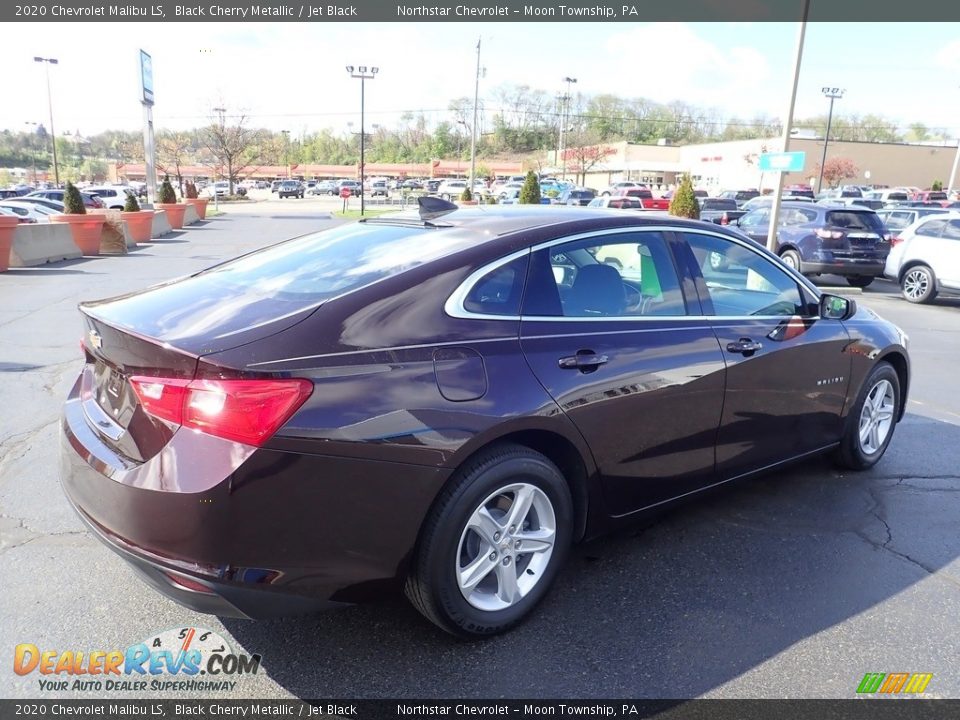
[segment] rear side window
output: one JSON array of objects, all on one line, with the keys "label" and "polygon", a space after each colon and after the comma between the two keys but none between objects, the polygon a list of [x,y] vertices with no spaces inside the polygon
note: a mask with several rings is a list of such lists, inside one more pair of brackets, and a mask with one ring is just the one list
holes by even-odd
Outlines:
[{"label": "rear side window", "polygon": [[937,219],[928,221],[922,224],[917,229],[915,234],[919,235],[937,237],[941,235],[948,222],[944,219]]},{"label": "rear side window", "polygon": [[519,316],[529,256],[525,255],[489,272],[474,284],[464,301],[463,306],[466,311],[477,314],[503,316]]},{"label": "rear side window", "polygon": [[950,220],[944,229],[942,237],[953,240],[960,240],[960,220]]}]

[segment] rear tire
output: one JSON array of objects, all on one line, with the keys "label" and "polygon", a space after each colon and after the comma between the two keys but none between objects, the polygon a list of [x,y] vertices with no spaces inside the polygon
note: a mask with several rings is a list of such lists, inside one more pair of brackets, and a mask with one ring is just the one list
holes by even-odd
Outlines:
[{"label": "rear tire", "polygon": [[847,276],[846,281],[850,286],[858,288],[865,288],[872,284],[874,277],[872,276]]},{"label": "rear tire", "polygon": [[788,249],[781,252],[780,256],[784,263],[798,272],[800,271],[801,259],[799,253],[792,249]]},{"label": "rear tire", "polygon": [[853,470],[865,470],[873,466],[881,459],[891,440],[900,414],[901,392],[899,378],[893,366],[882,360],[873,369],[864,383],[857,398],[847,417],[844,432],[836,456],[837,463],[845,468]]},{"label": "rear tire", "polygon": [[566,557],[572,538],[573,506],[569,488],[558,468],[543,455],[520,445],[507,444],[490,447],[461,467],[437,500],[424,525],[405,590],[412,604],[429,620],[447,632],[468,640],[505,632],[520,622],[547,593]]},{"label": "rear tire", "polygon": [[906,300],[912,303],[923,304],[932,301],[937,295],[935,275],[930,267],[923,265],[918,265],[910,268],[904,273],[900,283],[903,296]]}]

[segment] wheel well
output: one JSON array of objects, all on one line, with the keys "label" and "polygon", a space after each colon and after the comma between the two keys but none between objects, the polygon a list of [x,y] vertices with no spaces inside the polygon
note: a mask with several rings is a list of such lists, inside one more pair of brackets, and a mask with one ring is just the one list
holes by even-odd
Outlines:
[{"label": "wheel well", "polygon": [[[898,282],[902,282],[905,275],[911,268],[919,266],[925,266],[929,267],[926,263],[918,259],[914,259],[904,264],[900,269],[898,273]],[[931,268],[931,273],[933,272]]]},{"label": "wheel well", "polygon": [[[901,398],[905,398],[908,390],[908,374],[906,358],[900,352],[892,351],[880,359],[889,363],[894,369],[897,374],[901,390]],[[904,416],[905,412],[906,402],[902,402],[898,420]]]},{"label": "wheel well", "polygon": [[480,448],[469,457],[464,459],[461,465],[467,462],[478,453],[486,450],[492,445],[506,443],[521,445],[542,454],[557,466],[569,486],[574,507],[574,525],[573,538],[575,542],[581,540],[586,531],[588,500],[587,472],[586,465],[580,453],[574,445],[562,435],[546,430],[525,430],[515,432],[498,438],[494,441]]},{"label": "wheel well", "polygon": [[778,248],[777,252],[778,256],[782,256],[786,251],[791,250],[793,251],[802,257],[802,254],[798,247],[792,244],[785,244]]}]

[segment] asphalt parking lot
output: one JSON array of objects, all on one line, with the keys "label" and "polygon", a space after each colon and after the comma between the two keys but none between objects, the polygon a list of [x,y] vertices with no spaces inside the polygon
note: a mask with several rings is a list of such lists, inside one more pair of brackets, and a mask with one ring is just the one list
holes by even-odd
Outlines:
[{"label": "asphalt parking lot", "polygon": [[137,581],[123,562],[86,533],[60,492],[56,460],[58,410],[80,366],[78,300],[109,296],[186,274],[241,252],[329,225],[327,200],[275,201],[225,208],[226,214],[143,247],[129,255],[68,262],[0,274],[0,581],[5,605],[0,616],[0,687],[6,697],[85,697],[83,692],[40,692],[36,675],[16,676],[10,661],[15,644],[29,642],[43,649],[107,650],[126,647],[168,628],[195,626],[220,632],[237,651],[262,654],[262,670],[218,697],[686,698],[851,697],[865,672],[933,672],[926,696],[960,697],[960,409],[960,377],[956,372],[960,341],[960,301],[943,299],[928,308],[905,303],[890,283],[878,282],[856,299],[904,328],[910,336],[913,374],[910,403],[884,460],[867,474],[839,474],[824,458],[713,493],[634,530],[579,547],[547,600],[526,624],[506,636],[470,645],[453,640],[427,623],[402,598],[306,617],[257,623],[202,615],[180,608]]}]

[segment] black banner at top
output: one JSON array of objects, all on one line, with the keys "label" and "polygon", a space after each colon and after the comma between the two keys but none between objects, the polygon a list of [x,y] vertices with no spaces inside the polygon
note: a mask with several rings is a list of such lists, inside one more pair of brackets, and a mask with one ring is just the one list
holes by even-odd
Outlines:
[{"label": "black banner at top", "polygon": [[[598,0],[416,0],[330,0],[306,2],[299,0],[93,0],[35,0],[0,4],[0,22],[211,22],[541,22],[749,21],[797,21],[801,18],[804,0]],[[846,22],[960,21],[960,3],[906,3],[900,0],[809,0],[809,21]],[[857,38],[867,46],[869,38]]]}]

